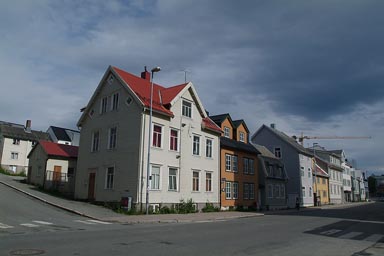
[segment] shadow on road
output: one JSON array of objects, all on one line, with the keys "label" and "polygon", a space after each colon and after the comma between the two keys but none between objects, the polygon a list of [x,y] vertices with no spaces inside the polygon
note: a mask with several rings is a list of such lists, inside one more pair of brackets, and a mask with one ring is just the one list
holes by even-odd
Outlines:
[{"label": "shadow on road", "polygon": [[355,206],[351,205],[347,207],[333,208],[305,208],[298,211],[296,210],[286,210],[266,212],[263,214],[268,215],[277,215],[308,216],[327,217],[332,218],[351,219],[369,221],[384,221],[384,202],[374,202]]}]

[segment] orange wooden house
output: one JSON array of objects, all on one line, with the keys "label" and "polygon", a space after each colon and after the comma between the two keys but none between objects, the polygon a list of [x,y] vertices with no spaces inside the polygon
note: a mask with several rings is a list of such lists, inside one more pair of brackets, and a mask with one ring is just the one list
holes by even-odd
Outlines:
[{"label": "orange wooden house", "polygon": [[242,207],[245,208],[256,208],[257,206],[259,181],[258,183],[258,160],[257,155],[260,154],[249,142],[249,131],[244,120],[235,120],[234,122],[229,114],[222,114],[209,117],[224,131],[220,139],[220,184],[221,191],[220,199],[221,209],[226,210]]}]

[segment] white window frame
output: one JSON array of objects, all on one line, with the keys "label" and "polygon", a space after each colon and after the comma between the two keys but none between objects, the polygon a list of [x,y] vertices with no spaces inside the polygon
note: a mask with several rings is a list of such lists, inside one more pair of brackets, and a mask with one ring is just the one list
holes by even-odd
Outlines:
[{"label": "white window frame", "polygon": [[[150,189],[153,190],[160,190],[161,180],[161,166],[157,165],[151,165],[150,182]],[[158,169],[158,173],[154,173],[154,168],[156,168],[156,172]]]},{"label": "white window frame", "polygon": [[[192,172],[192,191],[195,192],[199,192],[200,190],[200,171],[194,170]],[[195,174],[197,174],[197,178],[196,179]],[[195,188],[195,183],[198,186],[196,187]]]},{"label": "white window frame", "polygon": [[[192,147],[193,145],[192,151],[193,155],[198,156],[200,156],[200,136],[194,134],[192,137],[193,140],[192,145],[193,143]],[[195,140],[196,139],[198,140]]]},{"label": "white window frame", "polygon": [[[169,143],[170,141],[169,150],[174,151],[176,151],[176,153],[179,149],[179,144],[178,146],[179,140],[179,130],[172,128],[170,130],[170,138]],[[176,132],[176,136],[174,136],[173,137],[172,132]],[[175,148],[172,148],[173,147]]]},{"label": "white window frame", "polygon": [[249,183],[249,199],[251,200],[255,199],[255,184],[253,183]]},{"label": "white window frame", "polygon": [[224,126],[224,137],[230,138],[230,128],[226,126]]},{"label": "white window frame", "polygon": [[[91,152],[95,152],[99,151],[100,141],[100,131],[96,131],[92,132],[92,139]],[[97,138],[96,136],[97,133]]]},{"label": "white window frame", "polygon": [[236,155],[232,155],[232,171],[237,173],[238,171],[238,156]]},{"label": "white window frame", "polygon": [[[112,190],[114,187],[114,180],[115,172],[115,168],[114,166],[110,166],[106,168],[105,185],[105,189],[108,190]],[[110,170],[112,170],[111,174],[110,171]]]},{"label": "white window frame", "polygon": [[232,199],[232,183],[230,182],[226,182],[225,195],[227,200],[228,199]]},{"label": "white window frame", "polygon": [[[192,118],[193,117],[192,113],[193,103],[191,101],[185,100],[183,98],[182,103],[182,116],[189,118]],[[188,105],[189,103],[189,107]]]},{"label": "white window frame", "polygon": [[[109,150],[114,149],[117,147],[117,126],[115,126],[110,128],[109,127],[108,134],[108,143],[107,147]],[[115,130],[114,134],[113,131],[113,130]]]},{"label": "white window frame", "polygon": [[[178,191],[178,169],[174,167],[169,167],[168,170],[168,191]],[[174,173],[176,174],[171,174],[171,170],[176,172]]]},{"label": "white window frame", "polygon": [[118,109],[119,99],[119,93],[118,92],[114,93],[111,97],[111,99],[112,101],[110,110],[113,111],[117,110]]},{"label": "white window frame", "polygon": [[106,96],[104,97],[100,100],[100,114],[103,114],[107,112],[108,106],[108,97]]},{"label": "white window frame", "polygon": [[[205,190],[206,192],[210,192],[214,191],[212,189],[212,177],[213,175],[212,174],[214,173],[210,172],[206,172],[205,183],[206,183]],[[210,175],[210,177],[207,176]]]},{"label": "white window frame", "polygon": [[225,158],[226,164],[225,163],[226,169],[226,171],[229,172],[232,170],[232,155],[228,154],[225,154]]},{"label": "white window frame", "polygon": [[[163,142],[163,126],[158,124],[153,123],[152,126],[152,141],[151,143],[152,147],[157,148],[162,148]],[[156,131],[155,132],[155,127],[160,127],[160,132]],[[156,141],[155,139],[156,137]],[[161,145],[158,145],[159,144]]]},{"label": "white window frame", "polygon": [[206,138],[206,149],[205,156],[208,158],[212,158],[213,141],[213,140],[209,138]]},{"label": "white window frame", "polygon": [[14,160],[18,160],[19,156],[19,153],[17,152],[11,152],[11,159]]},{"label": "white window frame", "polygon": [[245,133],[243,132],[239,132],[239,141],[241,142],[245,142]]}]

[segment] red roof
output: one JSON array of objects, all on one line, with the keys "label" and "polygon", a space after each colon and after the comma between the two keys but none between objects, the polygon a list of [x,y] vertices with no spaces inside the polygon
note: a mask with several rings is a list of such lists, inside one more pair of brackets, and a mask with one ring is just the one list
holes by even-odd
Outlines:
[{"label": "red roof", "polygon": [[321,168],[321,167],[316,164],[316,174],[318,175],[327,176],[328,178],[328,173]]},{"label": "red roof", "polygon": [[[146,107],[150,107],[150,97],[151,81],[147,80],[129,73],[116,67],[112,67],[113,69],[129,87],[139,98]],[[160,112],[173,117],[173,113],[166,107],[174,98],[187,84],[187,83],[167,88],[160,85],[154,83],[153,90],[153,110]]]},{"label": "red roof", "polygon": [[222,131],[220,127],[215,124],[217,123],[215,123],[208,117],[204,118],[202,120],[203,129],[204,128],[214,131],[221,133]]},{"label": "red roof", "polygon": [[56,143],[47,141],[39,141],[40,144],[47,155],[54,156],[68,157],[73,158],[77,158],[78,154],[78,147],[69,145],[61,144]]}]

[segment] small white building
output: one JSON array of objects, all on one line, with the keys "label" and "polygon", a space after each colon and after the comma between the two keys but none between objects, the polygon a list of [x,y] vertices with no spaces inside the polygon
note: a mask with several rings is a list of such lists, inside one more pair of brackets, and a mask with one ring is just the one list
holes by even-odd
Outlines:
[{"label": "small white building", "polygon": [[31,130],[31,121],[28,119],[25,126],[18,124],[11,123],[0,121],[0,159],[1,167],[6,170],[13,173],[28,173],[28,155],[39,139],[48,140],[48,134],[44,132]]},{"label": "small white building", "polygon": [[[98,86],[83,112],[78,124],[81,130],[78,164],[76,175],[75,198],[101,201],[118,201],[123,197],[127,197],[140,208],[146,203],[147,179],[147,171],[149,175],[149,203],[155,208],[167,205],[177,204],[182,200],[192,199],[199,209],[208,202],[219,205],[219,137],[221,133],[221,129],[209,119],[192,83],[187,83],[166,88],[155,83],[153,89],[153,116],[150,124],[151,73],[146,70],[138,77],[115,67],[110,66]],[[150,145],[150,162],[148,166],[148,145]],[[149,139],[149,131],[150,127],[152,132]]]}]

